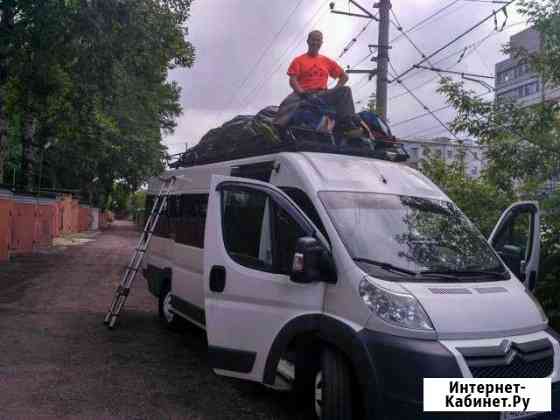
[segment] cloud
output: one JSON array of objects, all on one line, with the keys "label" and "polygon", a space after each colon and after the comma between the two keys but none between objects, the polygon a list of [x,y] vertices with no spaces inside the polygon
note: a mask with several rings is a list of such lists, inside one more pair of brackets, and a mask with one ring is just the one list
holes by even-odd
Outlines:
[{"label": "cloud", "polygon": [[[365,29],[353,47],[339,59],[340,54],[351,39],[359,33],[369,21],[363,19],[331,14],[326,0],[302,0],[289,21],[285,21],[301,0],[194,0],[189,23],[189,39],[198,50],[194,68],[175,70],[170,73],[170,79],[178,81],[182,87],[181,102],[185,113],[179,118],[176,132],[165,139],[171,151],[179,151],[185,141],[195,144],[205,132],[238,114],[254,113],[267,105],[278,104],[290,91],[285,73],[291,59],[306,50],[305,37],[311,29],[323,30],[325,42],[321,53],[337,60],[341,66],[354,65],[369,53],[367,45],[377,43],[378,25],[375,21]],[[431,59],[439,67],[492,75],[495,63],[503,59],[501,48],[511,34],[524,29],[523,25],[508,28],[503,32],[495,32],[493,19]],[[423,53],[429,54],[492,12],[492,4],[459,1],[449,7],[431,21],[410,33],[410,37]],[[450,4],[451,0],[421,0],[415,1],[393,0],[393,9],[404,29],[410,28],[435,11]],[[404,84],[415,92],[430,109],[436,109],[446,105],[443,97],[436,93],[438,75],[427,71],[414,70],[404,80]],[[393,124],[426,111],[396,82],[389,85],[389,119]],[[421,59],[421,54],[402,36],[393,42],[390,52],[391,62],[397,72],[402,72]],[[355,100],[366,102],[369,95],[375,91],[375,79],[368,83],[361,75],[351,75],[351,82]],[[430,115],[407,124],[398,125],[397,134],[403,137],[438,124]],[[491,35],[476,51],[470,50],[460,63],[456,63],[463,47]],[[512,8],[509,12],[508,24],[523,21]],[[437,113],[446,122],[454,116],[451,109]],[[347,10],[348,1],[336,1],[336,9]],[[366,59],[359,68],[372,68],[376,64]],[[392,25],[390,38],[394,40],[400,31]],[[483,90],[480,86],[472,83],[472,88]],[[499,24],[505,17],[499,15]]]}]

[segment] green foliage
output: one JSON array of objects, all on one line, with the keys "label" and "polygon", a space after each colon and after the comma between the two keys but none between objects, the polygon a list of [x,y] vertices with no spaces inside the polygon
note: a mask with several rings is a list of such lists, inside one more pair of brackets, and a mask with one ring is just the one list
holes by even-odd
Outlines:
[{"label": "green foliage", "polygon": [[[539,200],[542,211],[541,230],[541,263],[537,294],[550,316],[560,316],[560,192],[547,197],[542,195],[542,184],[553,176],[560,173],[560,108],[558,104],[546,102],[524,108],[513,102],[497,102],[484,100],[465,88],[463,84],[444,78],[439,89],[447,98],[449,104],[453,105],[458,115],[451,124],[453,131],[465,133],[477,139],[485,149],[489,165],[485,174],[477,181],[465,181],[451,168],[436,170],[438,164],[434,163],[430,169],[437,180],[450,195],[482,229],[488,231],[490,222],[484,219],[490,216],[495,220],[499,209],[512,201],[522,199]],[[523,0],[519,2],[521,13],[541,32],[543,39],[543,49],[538,53],[529,54],[523,51],[507,49],[520,59],[526,61],[549,83],[560,84],[560,3],[556,0]]]},{"label": "green foliage", "polygon": [[[530,56],[528,58],[534,68],[543,76],[545,81],[556,85],[560,85],[560,68],[557,63],[560,63],[560,3],[556,0],[543,0],[539,1],[531,0],[520,0],[520,12],[527,17],[529,23],[535,27],[542,35],[543,50],[547,53]],[[528,55],[523,51],[516,51],[521,55]]]},{"label": "green foliage", "polygon": [[[130,190],[135,190],[146,178],[163,171],[167,148],[161,144],[162,133],[173,131],[176,125],[175,119],[182,112],[179,104],[180,90],[177,84],[166,81],[169,68],[193,66],[195,56],[193,46],[185,39],[191,0],[143,0],[124,2],[117,0],[41,0],[13,0],[0,3],[3,12],[0,24],[0,77],[0,91],[4,91],[6,100],[0,104],[9,114],[9,143],[19,144],[20,148],[10,147],[5,181],[11,181],[9,170],[15,161],[20,165],[31,159],[32,173],[18,172],[20,185],[28,177],[37,188],[38,174],[43,163],[44,167],[41,185],[48,188],[79,189],[92,204],[105,206],[117,180],[125,183]],[[25,121],[32,121],[34,136],[31,142],[25,140]],[[10,23],[6,16],[17,16]]]},{"label": "green foliage", "polygon": [[464,157],[464,150],[455,161],[448,163],[441,159],[430,155],[421,162],[421,171],[443,190],[457,205],[472,222],[476,224],[483,234],[488,237],[501,214],[514,200],[511,193],[499,189],[491,182],[486,174],[482,174],[479,178],[468,177]]},{"label": "green foliage", "polygon": [[128,209],[129,213],[134,214],[141,211],[144,211],[146,203],[146,198],[147,194],[145,190],[140,190],[133,193],[129,196],[128,203]]}]

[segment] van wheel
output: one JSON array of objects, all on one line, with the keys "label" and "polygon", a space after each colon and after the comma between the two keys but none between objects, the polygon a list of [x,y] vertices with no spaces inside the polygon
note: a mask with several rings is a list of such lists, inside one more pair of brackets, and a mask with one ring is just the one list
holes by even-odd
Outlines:
[{"label": "van wheel", "polygon": [[345,420],[352,419],[353,410],[352,385],[350,368],[347,362],[339,353],[332,349],[328,348],[323,348],[321,356],[320,368],[316,371],[313,385],[314,387],[314,413],[316,418],[322,420]]},{"label": "van wheel", "polygon": [[158,308],[159,316],[162,321],[168,328],[172,329],[176,329],[179,325],[179,318],[171,309],[171,299],[172,295],[168,284],[161,292],[159,297],[158,304]]}]

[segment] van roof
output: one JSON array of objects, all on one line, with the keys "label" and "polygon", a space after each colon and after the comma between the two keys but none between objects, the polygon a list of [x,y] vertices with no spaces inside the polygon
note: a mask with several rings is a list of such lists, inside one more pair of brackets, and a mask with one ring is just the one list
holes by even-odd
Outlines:
[{"label": "van roof", "polygon": [[[389,194],[406,195],[438,199],[449,201],[447,197],[436,185],[420,172],[403,164],[377,159],[337,154],[309,152],[284,152],[274,154],[215,163],[167,171],[165,175],[185,176],[189,181],[177,183],[176,193],[184,192],[201,192],[208,191],[211,174],[229,175],[232,167],[272,161],[289,163],[302,177],[306,178],[315,191],[330,190],[365,191]],[[159,184],[156,177],[151,179],[148,191],[153,194],[158,192]]]},{"label": "van roof", "polygon": [[292,153],[290,159],[304,171],[317,191],[326,190],[366,191],[379,193],[405,195],[439,199],[448,201],[447,196],[428,178],[418,171],[403,164],[368,158],[342,155],[319,153],[306,153]]}]

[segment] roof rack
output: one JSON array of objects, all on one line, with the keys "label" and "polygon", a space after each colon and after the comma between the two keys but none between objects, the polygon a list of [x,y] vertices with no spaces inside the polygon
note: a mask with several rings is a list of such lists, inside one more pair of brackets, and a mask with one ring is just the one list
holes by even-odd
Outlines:
[{"label": "roof rack", "polygon": [[310,129],[297,127],[288,127],[281,135],[281,142],[271,142],[262,135],[257,135],[247,139],[242,146],[237,148],[234,152],[229,151],[222,153],[215,151],[208,152],[198,145],[194,146],[181,154],[175,162],[169,163],[169,167],[174,169],[197,166],[214,163],[283,152],[314,152],[356,156],[385,160],[395,162],[404,162],[410,157],[402,145],[394,138],[387,138],[371,140],[367,138],[344,138],[336,139],[331,133],[325,133]]}]

